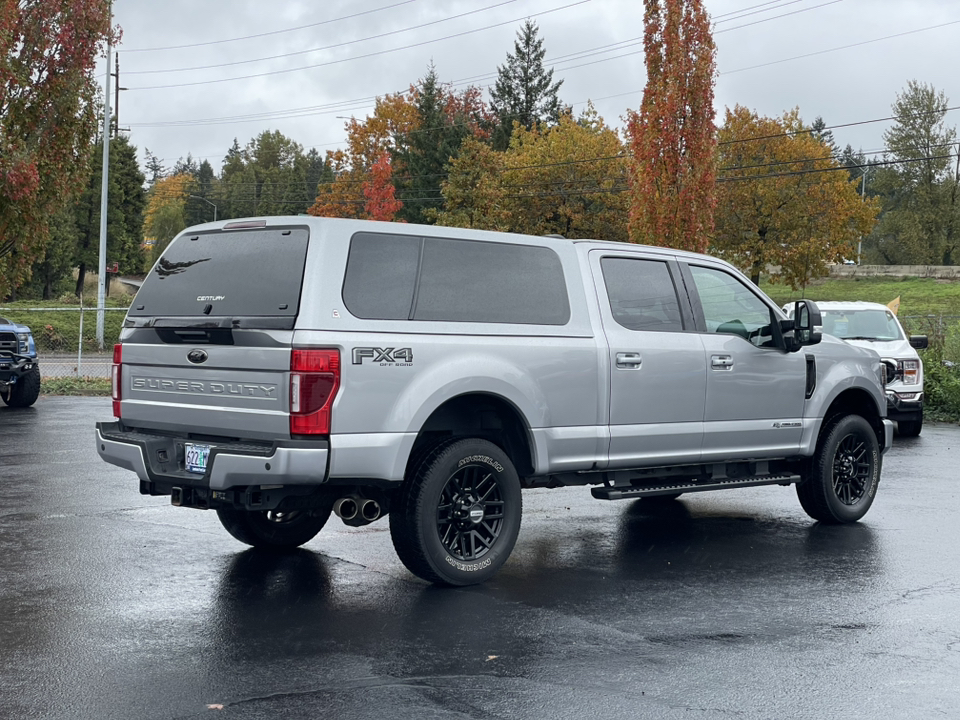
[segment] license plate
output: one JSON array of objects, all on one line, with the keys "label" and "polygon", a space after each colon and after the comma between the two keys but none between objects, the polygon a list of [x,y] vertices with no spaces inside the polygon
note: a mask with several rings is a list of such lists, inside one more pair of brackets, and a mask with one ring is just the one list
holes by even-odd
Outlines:
[{"label": "license plate", "polygon": [[195,473],[204,474],[207,468],[207,462],[210,450],[210,445],[203,445],[186,443],[185,446],[185,466],[187,471]]}]

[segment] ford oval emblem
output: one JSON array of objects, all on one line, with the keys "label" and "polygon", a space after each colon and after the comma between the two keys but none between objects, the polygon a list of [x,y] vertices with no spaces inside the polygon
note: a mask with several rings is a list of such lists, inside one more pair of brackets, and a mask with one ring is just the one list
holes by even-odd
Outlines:
[{"label": "ford oval emblem", "polygon": [[209,358],[207,352],[201,349],[195,349],[190,351],[187,355],[187,360],[192,363],[196,364],[200,364],[204,362]]}]

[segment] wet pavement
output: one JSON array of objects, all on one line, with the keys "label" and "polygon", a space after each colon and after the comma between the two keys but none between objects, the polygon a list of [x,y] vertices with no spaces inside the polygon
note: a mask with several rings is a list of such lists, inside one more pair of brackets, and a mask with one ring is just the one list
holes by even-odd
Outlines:
[{"label": "wet pavement", "polygon": [[317,539],[290,555],[266,556],[245,549],[221,528],[214,513],[170,507],[167,499],[141,497],[134,474],[101,463],[94,450],[93,422],[111,417],[108,399],[45,397],[27,411],[0,410],[0,718],[129,719],[150,718],[477,718],[960,718],[960,490],[960,426],[927,426],[919,439],[901,439],[886,457],[878,498],[863,522],[842,528],[817,525],[802,512],[792,488],[762,488],[689,496],[668,503],[594,501],[585,487],[528,492],[518,546],[502,572],[483,586],[455,590],[430,587],[410,575],[393,554],[386,521],[351,529],[333,518]]}]

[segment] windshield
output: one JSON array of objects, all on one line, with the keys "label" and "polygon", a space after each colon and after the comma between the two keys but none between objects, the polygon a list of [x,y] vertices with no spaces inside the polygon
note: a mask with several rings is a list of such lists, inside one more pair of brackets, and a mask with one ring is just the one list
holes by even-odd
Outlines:
[{"label": "windshield", "polygon": [[822,310],[823,332],[830,334],[842,339],[855,339],[879,341],[893,341],[903,339],[903,334],[895,317],[891,311],[880,309],[866,309],[864,310]]}]

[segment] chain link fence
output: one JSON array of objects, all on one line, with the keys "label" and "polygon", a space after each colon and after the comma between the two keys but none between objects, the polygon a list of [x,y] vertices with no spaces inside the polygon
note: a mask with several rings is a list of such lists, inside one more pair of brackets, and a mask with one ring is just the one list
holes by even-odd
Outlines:
[{"label": "chain link fence", "polygon": [[899,317],[906,333],[913,335],[927,335],[930,350],[935,352],[944,363],[960,367],[960,315],[930,315],[924,316],[913,315]]},{"label": "chain link fence", "polygon": [[109,378],[113,345],[117,342],[127,308],[104,308],[104,340],[102,349],[97,342],[97,308],[75,307],[46,308],[0,307],[0,316],[30,327],[37,347],[42,377]]}]

